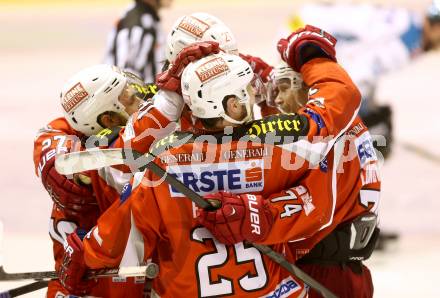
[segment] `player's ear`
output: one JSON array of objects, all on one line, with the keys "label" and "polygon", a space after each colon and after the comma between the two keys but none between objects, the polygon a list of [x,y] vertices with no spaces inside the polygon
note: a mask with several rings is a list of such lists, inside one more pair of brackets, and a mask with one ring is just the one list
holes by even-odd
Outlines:
[{"label": "player's ear", "polygon": [[233,115],[237,113],[237,111],[240,111],[241,105],[239,102],[238,98],[234,97],[236,96],[231,96],[227,98],[226,98],[224,102],[224,108],[226,112],[227,115]]}]

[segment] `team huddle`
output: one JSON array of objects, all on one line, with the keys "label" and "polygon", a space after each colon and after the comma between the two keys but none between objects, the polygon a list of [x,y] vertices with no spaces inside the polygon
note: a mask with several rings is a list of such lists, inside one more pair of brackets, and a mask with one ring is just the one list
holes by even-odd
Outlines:
[{"label": "team huddle", "polygon": [[[134,74],[112,65],[97,65],[84,69],[72,77],[63,88],[60,100],[64,117],[53,120],[39,132],[35,141],[34,158],[36,172],[53,201],[50,228],[56,269],[60,278],[49,283],[47,297],[227,297],[322,297],[314,287],[286,270],[250,243],[265,244],[301,269],[338,297],[373,297],[373,286],[370,270],[361,262],[371,256],[379,233],[377,222],[380,187],[378,160],[369,131],[358,115],[362,96],[347,72],[337,63],[334,37],[321,29],[308,25],[279,40],[277,45],[280,63],[273,67],[256,57],[240,53],[233,33],[222,21],[207,13],[195,13],[178,18],[167,38],[165,54],[167,62],[163,72],[157,75],[155,82],[146,83]],[[209,208],[198,207],[180,191],[149,170],[136,172],[126,165],[105,167],[68,176],[59,174],[55,168],[55,155],[97,147],[102,148],[120,148],[153,155],[155,163],[209,203]],[[158,277],[151,279],[134,277],[92,280],[84,278],[88,269],[139,266],[151,262],[159,266]]]}]

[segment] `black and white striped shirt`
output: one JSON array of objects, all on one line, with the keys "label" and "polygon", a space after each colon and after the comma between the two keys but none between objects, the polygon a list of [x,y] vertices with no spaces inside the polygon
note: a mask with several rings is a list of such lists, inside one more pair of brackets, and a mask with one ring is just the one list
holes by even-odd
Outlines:
[{"label": "black and white striped shirt", "polygon": [[114,65],[139,75],[144,81],[153,82],[157,73],[161,72],[162,66],[165,60],[164,49],[165,36],[160,25],[160,20],[157,11],[150,6],[140,1],[136,1],[136,3],[129,8],[118,22],[116,26],[109,35],[106,55],[104,63]]}]

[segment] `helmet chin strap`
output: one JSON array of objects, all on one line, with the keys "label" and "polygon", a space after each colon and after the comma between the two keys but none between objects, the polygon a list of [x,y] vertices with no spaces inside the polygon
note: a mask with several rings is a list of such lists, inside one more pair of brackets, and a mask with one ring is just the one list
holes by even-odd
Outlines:
[{"label": "helmet chin strap", "polygon": [[225,114],[226,115],[222,115],[222,118],[226,120],[231,123],[236,124],[242,124],[247,120],[244,120],[248,117],[244,117],[246,118],[242,120],[236,120]]}]

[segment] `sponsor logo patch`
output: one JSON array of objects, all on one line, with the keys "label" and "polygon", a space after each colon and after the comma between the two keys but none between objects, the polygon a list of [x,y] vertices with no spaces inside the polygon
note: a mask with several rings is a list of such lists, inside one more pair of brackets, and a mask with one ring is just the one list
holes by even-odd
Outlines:
[{"label": "sponsor logo patch", "polygon": [[306,111],[305,112],[310,115],[313,120],[314,121],[315,121],[318,126],[319,130],[320,129],[326,126],[322,118],[319,114],[314,111],[310,109],[306,109]]},{"label": "sponsor logo patch", "polygon": [[[231,163],[225,162],[225,163],[185,165],[173,165],[167,167],[167,172],[174,176],[181,181],[188,187],[201,195],[204,195],[221,190],[229,191],[236,193],[258,192],[263,190],[264,184],[264,160],[257,160],[240,161]],[[171,197],[182,197],[185,196],[169,185]]]},{"label": "sponsor logo patch", "polygon": [[211,27],[208,24],[194,17],[188,16],[184,17],[178,26],[178,28],[198,38],[202,38],[203,34]]},{"label": "sponsor logo patch", "polygon": [[222,156],[221,156],[223,160],[233,160],[251,158],[260,158],[271,155],[267,147],[263,147],[261,148],[251,148],[235,150],[226,151],[222,152]]},{"label": "sponsor logo patch", "polygon": [[272,120],[264,119],[252,123],[247,132],[250,137],[258,137],[261,135],[265,135],[268,133],[275,133],[278,135],[288,135],[292,132],[297,132],[301,131],[304,126],[300,118],[296,119],[282,119],[281,117]]},{"label": "sponsor logo patch", "polygon": [[216,57],[208,61],[197,68],[195,72],[199,78],[202,83],[203,83],[224,73],[230,70],[224,59],[220,57]]},{"label": "sponsor logo patch", "polygon": [[62,100],[62,105],[65,111],[69,112],[74,108],[84,99],[89,95],[82,85],[81,83],[78,83],[72,87],[69,91],[67,91]]},{"label": "sponsor logo patch", "polygon": [[134,139],[136,135],[134,129],[133,122],[133,118],[134,117],[130,116],[126,124],[124,132],[122,136],[124,142],[130,141],[128,140]]}]

